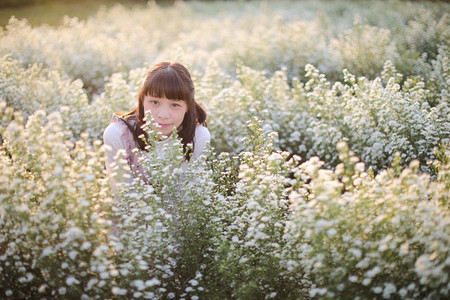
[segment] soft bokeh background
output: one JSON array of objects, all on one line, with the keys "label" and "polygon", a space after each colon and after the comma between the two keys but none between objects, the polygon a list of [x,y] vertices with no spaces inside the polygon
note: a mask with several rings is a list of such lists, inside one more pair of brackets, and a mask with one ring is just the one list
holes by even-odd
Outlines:
[{"label": "soft bokeh background", "polygon": [[[61,24],[63,16],[77,17],[80,19],[85,19],[92,15],[101,7],[107,8],[119,3],[122,5],[129,7],[139,5],[144,5],[146,1],[136,0],[56,0],[0,0],[0,26],[5,26],[12,15],[19,19],[25,18],[34,26],[43,24],[47,24],[55,26]],[[173,1],[161,0],[160,5],[170,5]]]}]

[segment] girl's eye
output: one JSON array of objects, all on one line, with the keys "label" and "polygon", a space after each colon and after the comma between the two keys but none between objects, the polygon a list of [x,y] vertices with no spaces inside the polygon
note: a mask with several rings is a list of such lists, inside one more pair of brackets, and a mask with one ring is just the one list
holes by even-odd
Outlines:
[{"label": "girl's eye", "polygon": [[151,104],[155,106],[159,104],[159,102],[157,101],[150,101]]},{"label": "girl's eye", "polygon": [[181,105],[176,103],[174,103],[173,102],[172,107],[176,108],[181,107]]}]

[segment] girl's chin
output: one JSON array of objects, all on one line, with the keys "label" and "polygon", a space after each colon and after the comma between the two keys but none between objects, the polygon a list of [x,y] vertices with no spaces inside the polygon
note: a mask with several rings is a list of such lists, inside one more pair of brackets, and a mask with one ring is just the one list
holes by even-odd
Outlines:
[{"label": "girl's chin", "polygon": [[163,130],[165,131],[160,130],[159,132],[163,135],[167,137],[168,137],[172,134],[172,130],[168,131],[170,130]]}]

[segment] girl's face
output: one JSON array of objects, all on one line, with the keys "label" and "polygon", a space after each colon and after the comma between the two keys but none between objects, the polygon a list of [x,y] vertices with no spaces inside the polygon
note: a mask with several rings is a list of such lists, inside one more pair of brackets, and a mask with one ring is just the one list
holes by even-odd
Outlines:
[{"label": "girl's face", "polygon": [[160,126],[159,130],[163,135],[168,136],[172,133],[174,128],[178,128],[182,123],[185,115],[188,109],[185,101],[179,100],[173,100],[165,98],[160,98],[146,95],[143,99],[144,112],[150,110],[155,122]]}]

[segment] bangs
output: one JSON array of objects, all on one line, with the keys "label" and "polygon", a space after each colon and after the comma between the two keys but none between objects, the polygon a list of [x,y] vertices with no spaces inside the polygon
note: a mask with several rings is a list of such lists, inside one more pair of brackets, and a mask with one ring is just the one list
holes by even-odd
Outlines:
[{"label": "bangs", "polygon": [[159,98],[166,98],[172,100],[178,100],[189,101],[192,96],[192,89],[189,83],[183,80],[179,74],[174,70],[172,68],[168,67],[157,72],[146,81],[143,92],[143,95],[146,95]]}]

